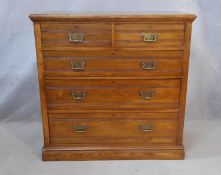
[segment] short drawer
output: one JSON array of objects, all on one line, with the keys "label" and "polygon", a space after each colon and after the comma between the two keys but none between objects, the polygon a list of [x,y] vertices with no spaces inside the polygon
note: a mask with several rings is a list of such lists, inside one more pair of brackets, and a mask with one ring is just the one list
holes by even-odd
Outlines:
[{"label": "short drawer", "polygon": [[168,80],[103,80],[93,80],[89,79],[85,80],[79,79],[67,79],[65,80],[46,80],[46,92],[48,107],[50,109],[78,109],[82,108],[97,109],[103,108],[104,109],[144,109],[175,108],[179,109],[180,83],[180,79]]},{"label": "short drawer", "polygon": [[178,124],[177,119],[118,119],[112,120],[114,119],[50,119],[49,123],[50,131],[51,143],[58,143],[62,144],[69,143],[75,144],[88,143],[103,143],[101,144],[110,143],[115,143],[120,144],[131,143],[135,144],[144,143],[176,143],[177,129]]},{"label": "short drawer", "polygon": [[41,30],[42,48],[46,50],[63,49],[77,49],[81,47],[111,47],[111,42],[112,44],[111,37],[112,39],[111,30],[111,24],[101,23],[45,23],[41,24]]},{"label": "short drawer", "polygon": [[116,31],[115,38],[115,46],[121,48],[141,48],[145,49],[164,50],[164,49],[169,50],[182,50],[184,45],[184,32],[185,26],[184,24],[166,23],[129,23],[131,24],[125,23],[120,23],[115,26]]}]

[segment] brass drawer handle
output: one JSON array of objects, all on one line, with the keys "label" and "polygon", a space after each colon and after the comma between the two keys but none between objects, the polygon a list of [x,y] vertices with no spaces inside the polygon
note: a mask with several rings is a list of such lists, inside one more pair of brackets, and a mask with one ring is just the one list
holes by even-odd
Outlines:
[{"label": "brass drawer handle", "polygon": [[148,33],[142,32],[144,33],[141,33],[142,38],[143,36],[143,41],[146,42],[157,42],[157,40],[158,34],[154,33]]},{"label": "brass drawer handle", "polygon": [[153,131],[154,127],[154,125],[152,124],[142,124],[138,126],[139,129],[144,132],[148,132]]},{"label": "brass drawer handle", "polygon": [[142,62],[141,65],[144,70],[152,70],[156,69],[156,62]]},{"label": "brass drawer handle", "polygon": [[71,94],[74,100],[84,100],[86,98],[87,94],[86,92],[75,92],[71,93]]},{"label": "brass drawer handle", "polygon": [[149,100],[153,98],[155,94],[155,92],[153,91],[143,91],[139,92],[139,93],[141,97],[141,99],[145,100]]},{"label": "brass drawer handle", "polygon": [[73,70],[78,71],[84,70],[85,68],[86,63],[84,62],[71,62],[70,65]]},{"label": "brass drawer handle", "polygon": [[85,132],[88,130],[88,126],[86,125],[75,125],[77,126],[73,126],[74,131],[77,132],[82,132],[80,133]]},{"label": "brass drawer handle", "polygon": [[68,36],[69,38],[69,42],[74,43],[83,43],[84,39],[84,34],[79,32],[77,33],[69,33]]}]

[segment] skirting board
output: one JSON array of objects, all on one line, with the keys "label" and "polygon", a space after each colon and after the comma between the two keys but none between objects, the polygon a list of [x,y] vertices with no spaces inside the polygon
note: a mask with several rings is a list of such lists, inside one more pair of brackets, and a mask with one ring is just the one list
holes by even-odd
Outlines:
[{"label": "skirting board", "polygon": [[86,160],[183,160],[184,158],[184,147],[182,146],[176,146],[176,148],[138,148],[140,149],[126,148],[103,149],[101,148],[97,149],[81,148],[79,151],[79,147],[75,148],[74,147],[62,148],[64,149],[57,148],[57,149],[53,147],[54,148],[46,147],[48,148],[43,148],[42,155],[42,160],[47,161],[55,161]]}]

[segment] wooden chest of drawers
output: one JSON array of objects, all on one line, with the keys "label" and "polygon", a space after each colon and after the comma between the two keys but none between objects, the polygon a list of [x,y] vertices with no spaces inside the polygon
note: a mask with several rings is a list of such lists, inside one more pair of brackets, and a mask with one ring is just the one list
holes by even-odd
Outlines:
[{"label": "wooden chest of drawers", "polygon": [[182,143],[187,84],[191,31],[192,22],[197,16],[190,14],[174,13],[145,14],[93,14],[89,15],[77,14],[33,14],[29,16],[34,23],[41,104],[44,135],[43,160],[90,160],[113,159],[184,159],[184,148]]}]

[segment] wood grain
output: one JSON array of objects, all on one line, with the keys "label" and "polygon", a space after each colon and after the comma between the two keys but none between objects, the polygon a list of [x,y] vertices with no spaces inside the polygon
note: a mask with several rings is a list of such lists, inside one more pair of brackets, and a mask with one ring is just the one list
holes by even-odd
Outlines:
[{"label": "wood grain", "polygon": [[192,22],[196,17],[196,15],[192,14],[183,13],[177,12],[137,12],[132,13],[124,12],[98,13],[99,12],[93,13],[83,13],[77,12],[79,13],[69,12],[61,12],[59,13],[53,13],[33,14],[29,15],[30,19],[34,22],[38,22],[36,21],[43,22],[141,22],[145,21],[152,22],[173,22],[175,23],[180,22],[184,23],[185,22]]},{"label": "wood grain", "polygon": [[[116,119],[80,119],[77,118],[73,119],[50,119],[49,125],[50,127],[50,137],[67,138],[86,138],[97,139],[97,142],[99,142],[99,138],[104,138],[111,142],[110,139],[114,138],[118,138],[123,139],[126,137],[151,137],[155,136],[162,137],[167,137],[176,136],[177,121],[173,119]],[[145,132],[139,129],[139,125],[154,125],[153,131]],[[84,125],[88,126],[88,129],[84,132],[75,132],[73,126]]]},{"label": "wood grain", "polygon": [[128,112],[126,111],[113,111],[113,109],[110,113],[110,111],[106,111],[102,112],[103,111],[95,112],[91,111],[87,112],[87,111],[82,112],[78,112],[64,113],[66,112],[60,113],[49,113],[48,115],[50,119],[178,119],[178,113],[176,112],[166,112],[168,113],[162,112],[149,112],[141,111],[143,112],[135,111]]},{"label": "wood grain", "polygon": [[[124,80],[108,81],[104,81],[90,80],[92,81],[84,80],[74,81],[66,80],[68,81],[60,80],[62,81],[56,80],[58,81],[47,81],[47,90],[46,90],[48,105],[65,109],[70,105],[74,108],[77,108],[81,106],[85,108],[114,108],[121,108],[128,107],[136,109],[142,106],[144,108],[159,107],[163,108],[167,106],[170,107],[175,106],[179,107],[180,80],[171,80],[167,81],[159,80],[148,80],[144,81],[140,80],[130,80],[128,81]],[[152,99],[146,100],[142,99],[140,92],[146,92],[148,91],[153,91],[154,95]],[[84,100],[74,100],[71,94],[74,93],[84,93],[82,92],[88,93]]]},{"label": "wood grain", "polygon": [[[57,14],[33,14],[29,16],[34,23],[38,71],[44,138],[44,144],[42,155],[42,160],[78,160],[151,159],[184,159],[184,148],[182,144],[187,87],[190,46],[192,21],[197,17],[193,14],[179,13],[164,13],[142,13],[88,14],[63,13]],[[69,33],[80,32],[84,34],[84,43],[69,43]],[[152,43],[144,42],[141,36],[142,32],[158,34],[157,42]],[[81,71],[74,71],[70,65],[71,62],[86,62],[86,67]],[[140,63],[154,62],[157,66],[152,70],[144,70]],[[78,133],[72,128],[77,125],[88,125],[87,131],[83,133]],[[143,99],[139,92],[154,91],[154,96],[148,100]],[[82,100],[73,99],[72,93],[78,93],[87,92],[86,98]],[[153,125],[152,131],[146,132],[140,130],[139,125]]]},{"label": "wood grain", "polygon": [[128,149],[124,147],[121,148],[123,149],[111,149],[107,150],[103,149],[92,150],[90,149],[84,150],[80,150],[72,148],[71,150],[67,149],[66,150],[52,149],[52,150],[48,148],[43,149],[42,155],[42,159],[46,161],[57,160],[57,161],[66,160],[119,160],[148,160],[146,159],[155,160],[159,159],[164,160],[179,160],[184,159],[184,151],[182,147],[177,149],[175,146],[175,148],[167,149],[157,149],[157,147],[150,149]]},{"label": "wood grain", "polygon": [[[116,29],[116,37],[115,46],[121,48],[132,48],[137,47],[145,49],[156,48],[160,47],[165,49],[171,47],[176,47],[177,49],[178,50],[183,48],[184,40],[184,24],[167,24],[161,23],[163,24],[143,23],[138,25],[133,23],[127,24],[118,23],[115,27]],[[157,40],[158,41],[152,43],[145,42],[144,43],[143,38],[140,34],[144,32],[147,33],[154,33],[158,35]]]},{"label": "wood grain", "polygon": [[34,23],[34,29],[35,35],[36,41],[35,39],[36,50],[37,60],[38,74],[39,84],[39,88],[41,103],[41,110],[43,127],[44,137],[44,145],[49,145],[50,141],[49,129],[47,111],[47,104],[45,91],[44,72],[43,58],[41,50],[42,47],[41,42],[41,33],[40,24],[38,23]]},{"label": "wood grain", "polygon": [[[111,33],[112,31],[111,24],[99,24],[93,23],[95,24],[90,24],[86,23],[86,24],[58,23],[59,24],[43,23],[45,24],[41,24],[42,36],[42,46],[43,48],[64,47],[74,48],[83,47],[97,47],[101,46],[104,47],[111,47],[112,43],[112,37]],[[78,43],[70,42],[69,39],[68,35],[71,33],[77,33],[83,33],[84,37],[84,39],[82,43]]]},{"label": "wood grain", "polygon": [[[150,58],[144,57],[133,58],[115,57],[99,57],[101,58],[93,57],[65,57],[67,58],[61,57],[55,57],[57,58],[44,59],[45,73],[45,77],[54,77],[58,76],[63,77],[94,77],[98,76],[98,77],[102,76],[106,77],[107,76],[121,76],[125,77],[130,76],[147,76],[151,77],[158,76],[171,76],[182,75],[182,59],[171,59],[173,58],[165,59],[156,58],[148,57]],[[76,71],[72,69],[71,63],[75,63],[76,62],[82,62],[86,64],[84,70],[80,71]],[[142,63],[152,63],[156,65],[153,70],[147,70],[143,69]]]},{"label": "wood grain", "polygon": [[182,144],[183,137],[184,121],[185,114],[186,100],[187,91],[188,73],[189,63],[190,47],[191,39],[192,23],[186,23],[185,41],[185,50],[183,58],[183,76],[181,86],[180,102],[180,106],[179,123],[178,138],[177,142],[179,143],[177,144]]}]

